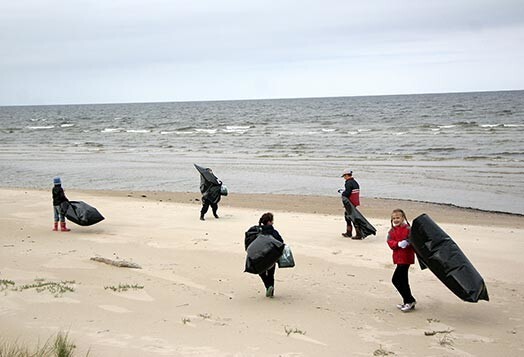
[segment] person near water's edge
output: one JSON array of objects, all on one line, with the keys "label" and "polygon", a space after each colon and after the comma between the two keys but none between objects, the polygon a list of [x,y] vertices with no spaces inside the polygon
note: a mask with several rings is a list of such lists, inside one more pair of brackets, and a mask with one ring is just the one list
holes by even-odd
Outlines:
[{"label": "person near water's edge", "polygon": [[[345,186],[344,191],[340,193],[343,197],[347,197],[352,204],[356,207],[360,205],[360,200],[359,196],[360,194],[360,190],[358,182],[353,178],[353,171],[349,169],[345,169],[341,175],[345,180]],[[359,228],[356,226],[354,224],[348,214],[345,213],[344,217],[346,222],[346,232],[342,233],[342,236],[345,237],[355,239],[362,239],[362,235]],[[356,235],[352,237],[352,224],[355,228]]]},{"label": "person near water's edge", "polygon": [[[268,212],[262,215],[259,220],[259,225],[261,228],[261,234],[270,235],[280,242],[284,243],[283,239],[277,230],[273,226],[274,217],[272,213]],[[274,276],[276,267],[275,263],[273,266],[263,273],[259,275],[263,282],[266,289],[266,297],[272,298],[274,295]]]},{"label": "person near water's edge", "polygon": [[58,224],[60,221],[60,230],[64,232],[68,232],[71,230],[66,227],[66,223],[65,218],[62,212],[61,203],[69,201],[65,195],[64,191],[61,185],[61,181],[60,177],[54,177],[53,182],[54,186],[52,190],[53,205],[54,217],[54,222],[53,231],[58,231]]},{"label": "person near water's edge", "polygon": [[[217,213],[218,209],[218,203],[221,198],[221,190],[222,182],[217,179],[216,181],[218,184],[211,182],[207,180],[201,175],[200,190],[202,194],[202,208],[200,214],[200,220],[204,221],[206,219],[204,217],[208,210],[210,205],[211,206],[214,217],[218,219],[219,217]],[[209,173],[213,174],[212,170],[208,167],[207,169]]]}]

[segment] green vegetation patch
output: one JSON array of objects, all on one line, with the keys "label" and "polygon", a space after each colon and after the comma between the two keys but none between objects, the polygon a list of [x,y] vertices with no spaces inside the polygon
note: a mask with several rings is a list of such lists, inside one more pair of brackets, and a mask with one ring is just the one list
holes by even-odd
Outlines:
[{"label": "green vegetation patch", "polygon": [[104,289],[106,290],[108,289],[113,291],[118,292],[126,291],[130,289],[135,290],[142,289],[145,287],[137,284],[129,285],[131,284],[120,284],[117,286],[105,286]]},{"label": "green vegetation patch", "polygon": [[72,292],[76,291],[72,285],[75,284],[75,280],[71,281],[49,282],[42,279],[35,279],[35,283],[20,286],[15,290],[21,291],[31,289],[35,289],[38,293],[42,292],[47,291],[54,295],[55,297],[59,297],[63,294],[67,292]]}]

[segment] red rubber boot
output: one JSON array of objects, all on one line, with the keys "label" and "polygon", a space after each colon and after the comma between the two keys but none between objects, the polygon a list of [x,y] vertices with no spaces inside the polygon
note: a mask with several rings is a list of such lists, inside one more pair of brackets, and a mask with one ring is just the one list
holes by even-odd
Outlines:
[{"label": "red rubber boot", "polygon": [[66,227],[66,223],[64,222],[60,222],[61,230],[63,232],[69,232],[70,230],[70,229]]}]

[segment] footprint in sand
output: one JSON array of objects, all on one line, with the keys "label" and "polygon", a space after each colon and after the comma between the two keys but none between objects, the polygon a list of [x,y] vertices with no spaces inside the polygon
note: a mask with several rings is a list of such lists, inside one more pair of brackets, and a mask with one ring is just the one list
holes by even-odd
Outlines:
[{"label": "footprint in sand", "polygon": [[307,342],[308,342],[324,346],[326,346],[328,345],[322,342],[306,336],[301,334],[292,334],[290,337]]},{"label": "footprint in sand", "polygon": [[154,298],[150,296],[147,292],[141,290],[139,291],[132,291],[116,292],[112,292],[112,294],[121,297],[132,300],[151,302],[155,300]]},{"label": "footprint in sand", "polygon": [[98,305],[98,307],[104,310],[117,313],[127,313],[131,312],[131,311],[123,307],[118,306],[114,305]]}]

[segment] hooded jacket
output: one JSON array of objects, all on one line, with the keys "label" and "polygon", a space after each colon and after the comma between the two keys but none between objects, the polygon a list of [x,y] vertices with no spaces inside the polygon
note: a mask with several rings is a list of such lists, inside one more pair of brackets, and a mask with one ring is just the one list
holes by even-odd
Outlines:
[{"label": "hooded jacket", "polygon": [[404,223],[398,226],[392,227],[388,233],[387,240],[388,245],[393,251],[393,263],[405,265],[414,264],[414,257],[415,255],[413,247],[409,245],[405,248],[398,247],[398,243],[403,240],[408,239],[410,232],[410,228],[409,224]]}]

